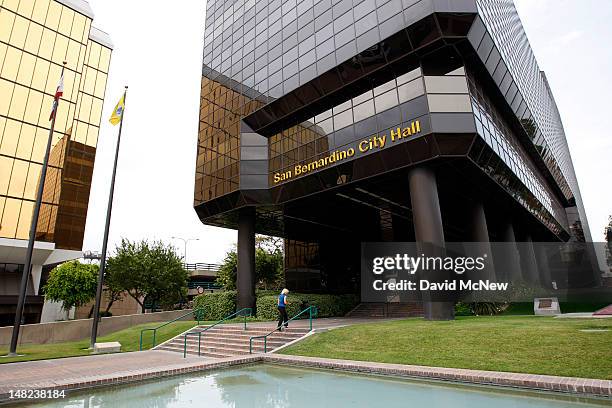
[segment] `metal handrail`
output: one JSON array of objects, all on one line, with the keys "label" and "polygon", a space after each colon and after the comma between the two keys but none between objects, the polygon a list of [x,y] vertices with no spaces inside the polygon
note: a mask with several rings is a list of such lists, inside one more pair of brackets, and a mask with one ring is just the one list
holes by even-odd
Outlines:
[{"label": "metal handrail", "polygon": [[140,335],[140,341],[139,350],[142,351],[143,337],[143,333],[147,331],[153,331],[153,343],[152,347],[156,347],[156,334],[157,330],[165,326],[183,318],[189,314],[193,314],[197,321],[199,326],[201,319],[200,320],[201,314],[204,310],[204,308],[199,308],[193,310],[159,326],[154,328],[150,328],[142,329]]},{"label": "metal handrail", "polygon": [[202,263],[184,263],[186,264],[183,264],[185,270],[201,270],[214,271],[218,271],[222,265],[218,264]]},{"label": "metal handrail", "polygon": [[244,311],[248,311],[248,315],[245,312],[244,317],[244,330],[248,329],[247,328],[247,317],[252,315],[252,308],[243,308],[230,315],[227,316],[223,319],[209,326],[202,330],[195,332],[188,332],[184,334],[184,350],[183,357],[186,358],[187,339],[189,335],[193,335],[198,334],[198,356],[202,355],[201,354],[201,337],[202,333],[212,328],[221,323],[239,315]]},{"label": "metal handrail", "polygon": [[[312,320],[314,315],[315,319],[318,313],[318,310],[316,306],[309,306],[309,307],[301,311],[286,322],[287,323],[295,319],[303,314],[308,311],[309,313],[309,330],[312,331]],[[249,353],[252,354],[252,343],[254,339],[258,339],[263,338],[264,340],[264,353],[268,352],[267,351],[267,337],[275,333],[278,329],[278,327],[265,335],[254,336],[250,337],[249,342]]]}]

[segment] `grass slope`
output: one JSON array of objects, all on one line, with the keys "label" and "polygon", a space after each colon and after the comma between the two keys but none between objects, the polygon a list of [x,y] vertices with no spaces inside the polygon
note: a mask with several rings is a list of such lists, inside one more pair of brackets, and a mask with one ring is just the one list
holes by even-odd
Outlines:
[{"label": "grass slope", "polygon": [[[612,379],[612,319],[556,319],[549,317],[517,316],[499,316],[495,317],[461,317],[453,321],[433,322],[415,319],[387,322],[376,322],[345,327],[314,335],[282,351],[286,354],[390,363],[528,373],[604,379]],[[582,332],[583,329],[609,329],[603,332]]]}]

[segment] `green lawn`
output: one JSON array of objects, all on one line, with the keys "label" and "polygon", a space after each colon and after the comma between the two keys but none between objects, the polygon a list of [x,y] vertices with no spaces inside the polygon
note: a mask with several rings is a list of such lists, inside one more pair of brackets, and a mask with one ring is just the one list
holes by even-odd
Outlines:
[{"label": "green lawn", "polygon": [[[498,316],[494,317],[460,317],[453,321],[430,322],[418,319],[363,324],[345,327],[314,335],[282,351],[287,354],[380,362],[512,372],[518,372],[604,379],[612,379],[612,319],[556,319],[549,317],[519,316]],[[604,332],[582,332],[583,329],[609,329]]]},{"label": "green lawn", "polygon": [[[66,357],[87,355],[91,354],[89,348],[89,339],[79,341],[38,345],[25,345],[18,347],[17,352],[25,356],[19,357],[0,357],[0,364],[12,362],[36,360]],[[121,330],[98,338],[98,342],[104,342],[117,341],[121,343],[123,352],[139,350],[140,331],[143,329],[156,327],[161,325],[161,323],[148,323]],[[197,324],[195,321],[177,321],[157,331],[157,345],[189,329]],[[149,349],[152,345],[152,332],[146,332],[144,336],[143,345],[143,349]],[[8,347],[4,346],[0,348],[0,356],[8,354]]]}]

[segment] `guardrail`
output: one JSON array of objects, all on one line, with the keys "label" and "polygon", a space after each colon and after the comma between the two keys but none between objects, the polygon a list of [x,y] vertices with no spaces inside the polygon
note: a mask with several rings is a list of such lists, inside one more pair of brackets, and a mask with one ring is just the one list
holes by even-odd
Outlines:
[{"label": "guardrail", "polygon": [[223,286],[214,282],[196,281],[191,281],[189,282],[188,283],[188,288],[191,289],[198,289],[196,288],[201,287],[205,290],[212,290],[221,289],[222,287]]},{"label": "guardrail", "polygon": [[[300,316],[306,312],[309,312],[309,330],[312,331],[312,321],[313,317],[317,318],[316,317],[318,313],[318,309],[314,306],[309,306],[309,307],[301,311],[297,314],[287,321],[287,323],[295,319]],[[277,328],[268,333],[264,335],[250,337],[249,342],[249,353],[252,354],[252,343],[254,339],[258,339],[263,338],[264,340],[264,353],[268,352],[267,351],[267,337],[275,333],[279,329]]]},{"label": "guardrail", "polygon": [[187,340],[189,335],[193,335],[198,334],[198,356],[202,355],[201,354],[201,338],[202,334],[210,329],[223,322],[240,315],[242,313],[248,311],[248,315],[245,313],[243,314],[244,318],[244,330],[248,329],[247,328],[247,316],[252,316],[252,308],[243,308],[230,315],[227,316],[223,319],[213,324],[202,330],[195,332],[188,332],[184,334],[184,350],[183,357],[186,358],[187,350],[186,352],[187,346]]},{"label": "guardrail", "polygon": [[187,264],[183,264],[184,268],[189,271],[190,270],[203,270],[214,271],[218,271],[221,266],[220,264],[200,263],[185,263]]},{"label": "guardrail", "polygon": [[156,347],[156,336],[157,330],[179,320],[191,314],[193,314],[199,325],[202,317],[203,317],[204,308],[199,308],[193,310],[178,317],[155,328],[150,328],[142,329],[140,335],[140,339],[139,350],[142,351],[143,337],[144,332],[153,331],[153,343],[152,347]]}]

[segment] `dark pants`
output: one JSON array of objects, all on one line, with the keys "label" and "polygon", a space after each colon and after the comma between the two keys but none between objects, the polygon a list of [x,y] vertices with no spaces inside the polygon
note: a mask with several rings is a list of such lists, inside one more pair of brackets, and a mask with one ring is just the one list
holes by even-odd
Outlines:
[{"label": "dark pants", "polygon": [[288,316],[285,307],[278,307],[279,315],[278,326],[276,327],[280,328],[284,324],[286,328],[288,325]]}]

